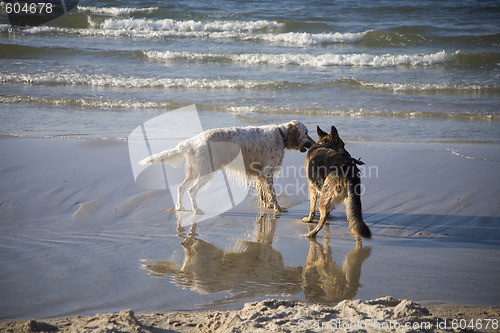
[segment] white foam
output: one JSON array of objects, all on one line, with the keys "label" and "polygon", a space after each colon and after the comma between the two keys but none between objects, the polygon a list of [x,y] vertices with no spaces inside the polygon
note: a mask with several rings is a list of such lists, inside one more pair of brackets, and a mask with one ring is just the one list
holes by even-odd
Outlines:
[{"label": "white foam", "polygon": [[[263,41],[273,43],[282,43],[300,45],[313,45],[329,43],[341,43],[354,42],[360,40],[368,32],[350,33],[322,33],[316,34],[292,32],[285,33],[271,32],[283,28],[285,24],[274,21],[215,21],[211,22],[195,21],[191,20],[187,21],[179,21],[168,19],[154,21],[145,19],[124,19],[120,20],[112,19],[108,19],[99,27],[104,30],[111,30],[120,31],[120,34],[149,38],[174,37],[188,37],[203,38],[226,39],[238,39],[246,41]],[[254,32],[265,31],[265,33],[256,33]]]},{"label": "white foam", "polygon": [[248,39],[261,40],[274,43],[283,43],[301,45],[316,45],[320,44],[343,43],[355,42],[363,38],[367,31],[366,32],[352,33],[317,33],[317,34],[293,32],[273,34],[260,34],[253,36],[249,36],[243,39]]},{"label": "white foam", "polygon": [[317,60],[324,66],[330,66],[334,65],[339,66],[359,66],[382,67],[386,67],[402,65],[409,65],[413,66],[422,65],[424,66],[449,61],[453,59],[454,55],[443,51],[432,54],[402,54],[398,55],[390,54],[379,55],[367,54],[352,54],[330,55],[322,56]]},{"label": "white foam", "polygon": [[145,13],[143,12],[149,13],[154,11],[158,9],[158,7],[134,8],[130,8],[108,7],[101,7],[81,6],[77,6],[79,12],[98,14],[110,15],[114,16],[119,15],[129,15],[135,13]]},{"label": "white foam", "polygon": [[195,21],[193,20],[181,21],[169,19],[158,20],[140,19],[107,19],[102,23],[101,28],[106,29],[120,29],[146,31],[162,31],[185,32],[193,32],[191,31],[206,32],[208,31],[213,32],[217,31],[221,32],[225,31],[230,32],[253,31],[257,31],[265,29],[277,29],[282,28],[285,24],[274,21],[267,21],[263,20],[255,21]]},{"label": "white foam", "polygon": [[[468,159],[474,160],[478,159],[478,158],[466,155],[461,153],[460,150],[458,150],[454,148],[444,148],[448,151],[453,155],[463,158]],[[479,160],[483,160],[487,161],[489,159],[481,159]]]},{"label": "white foam", "polygon": [[73,73],[67,74],[54,73],[36,74],[0,73],[0,82],[5,83],[14,83],[44,85],[74,85],[97,86],[121,88],[179,88],[202,89],[234,89],[255,88],[277,84],[275,82],[269,81],[240,80],[222,79],[207,79],[203,78],[199,79],[187,78],[164,78],[150,77],[146,78],[134,77],[125,77],[106,75],[90,75]]},{"label": "white foam", "polygon": [[26,103],[39,105],[60,106],[85,107],[88,108],[102,108],[137,109],[153,109],[168,108],[172,107],[172,102],[166,102],[141,101],[133,100],[113,100],[91,99],[49,98],[51,97],[23,96],[12,96],[0,95],[0,104],[13,104]]},{"label": "white foam", "polygon": [[248,64],[279,65],[284,66],[288,65],[318,67],[335,66],[360,66],[385,67],[402,65],[419,66],[424,66],[453,60],[456,53],[447,53],[443,51],[433,54],[425,54],[399,55],[387,54],[383,55],[361,54],[324,54],[320,55],[302,54],[265,54],[261,53],[239,54],[216,54],[210,53],[206,54],[186,52],[171,52],[145,51],[144,53],[147,57],[155,59],[173,60],[177,59],[196,60],[222,58],[230,61]]},{"label": "white foam", "polygon": [[[74,34],[84,36],[113,37],[156,38],[170,38],[174,37],[185,38],[236,39],[246,41],[261,41],[271,43],[297,45],[297,46],[355,42],[361,39],[368,31],[356,33],[321,33],[313,34],[309,33],[291,32],[284,33],[279,31],[286,25],[280,22],[263,20],[255,21],[200,21],[188,20],[182,21],[170,19],[156,20],[137,18],[129,18],[123,19],[109,18],[101,22],[88,17],[89,28],[73,29],[47,26],[30,28],[22,31],[26,34],[34,34],[52,32],[57,33]],[[84,7],[105,14],[114,15],[127,14],[136,10],[131,8],[110,8]]]},{"label": "white foam", "polygon": [[395,92],[414,92],[423,91],[421,92],[430,91],[446,91],[469,92],[476,92],[488,90],[499,90],[499,86],[493,86],[481,84],[462,84],[440,83],[433,84],[425,83],[396,83],[376,82],[358,81],[360,85],[371,88],[390,91]]}]

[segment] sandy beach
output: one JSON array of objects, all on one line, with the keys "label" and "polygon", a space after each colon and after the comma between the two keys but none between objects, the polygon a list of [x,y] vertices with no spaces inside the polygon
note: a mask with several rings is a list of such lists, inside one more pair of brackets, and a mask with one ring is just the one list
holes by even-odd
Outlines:
[{"label": "sandy beach", "polygon": [[347,142],[350,154],[367,162],[362,182],[366,189],[362,197],[365,220],[374,237],[358,248],[347,227],[343,204],[333,211],[333,217],[315,241],[303,237],[311,226],[299,221],[308,211],[306,181],[300,174],[304,156],[297,152],[287,152],[276,186],[280,201],[289,211],[278,216],[257,208],[253,194],[235,208],[220,215],[195,224],[189,214],[174,215],[172,200],[164,190],[143,190],[134,183],[126,141],[59,138],[38,139],[2,137],[0,144],[4,157],[0,163],[1,211],[1,329],[8,331],[36,330],[87,331],[239,331],[318,331],[317,327],[304,326],[338,320],[345,323],[368,320],[401,322],[430,320],[435,330],[441,319],[499,319],[500,233],[500,186],[497,172],[500,159],[497,145],[449,144],[411,144],[368,142]]},{"label": "sandy beach", "polygon": [[137,314],[129,310],[123,310],[118,313],[102,314],[39,321],[33,320],[18,322],[0,322],[0,329],[6,332],[39,332],[43,331],[78,332],[242,332],[321,332],[325,331],[348,332],[413,332],[417,331],[434,332],[498,332],[498,322],[500,318],[500,307],[490,307],[438,306],[426,307],[407,300],[397,300],[391,297],[386,297],[369,301],[344,301],[335,306],[311,305],[295,301],[279,300],[266,300],[248,303],[240,310],[226,311],[185,312]]}]

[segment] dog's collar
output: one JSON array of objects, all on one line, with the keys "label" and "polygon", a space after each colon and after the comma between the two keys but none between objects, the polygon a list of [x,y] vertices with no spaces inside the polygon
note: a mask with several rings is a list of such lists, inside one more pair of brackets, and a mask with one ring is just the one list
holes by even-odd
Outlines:
[{"label": "dog's collar", "polygon": [[307,152],[309,154],[311,154],[311,152],[317,149],[323,147],[320,145],[314,145],[310,147]]},{"label": "dog's collar", "polygon": [[281,128],[278,128],[283,141],[285,147],[287,147],[286,137],[283,132]]}]

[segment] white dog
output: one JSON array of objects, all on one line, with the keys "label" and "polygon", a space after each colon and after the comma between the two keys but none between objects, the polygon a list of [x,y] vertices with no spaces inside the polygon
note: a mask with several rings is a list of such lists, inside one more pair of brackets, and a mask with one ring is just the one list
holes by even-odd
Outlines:
[{"label": "white dog", "polygon": [[178,188],[178,200],[175,207],[176,210],[183,210],[182,199],[187,188],[194,181],[188,192],[192,205],[192,209],[195,214],[204,214],[197,206],[196,199],[197,192],[210,181],[216,171],[228,165],[241,153],[245,170],[238,170],[245,172],[250,181],[254,182],[258,192],[260,202],[266,207],[279,212],[287,211],[280,207],[277,201],[273,183],[274,175],[278,172],[283,160],[285,149],[305,151],[315,142],[309,135],[306,126],[295,120],[293,121],[277,125],[222,128],[208,130],[180,143],[174,148],[149,156],[139,163],[143,165],[150,163],[161,163],[166,162],[170,164],[185,158],[185,178],[183,182]]}]

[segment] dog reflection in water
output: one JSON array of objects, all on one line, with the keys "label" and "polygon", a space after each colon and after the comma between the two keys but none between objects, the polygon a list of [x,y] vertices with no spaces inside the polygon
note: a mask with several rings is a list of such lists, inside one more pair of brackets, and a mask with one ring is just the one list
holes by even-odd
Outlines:
[{"label": "dog reflection in water", "polygon": [[230,249],[221,249],[210,243],[199,238],[196,232],[196,224],[192,224],[187,234],[178,219],[178,230],[183,239],[181,243],[185,255],[182,265],[176,261],[163,261],[143,260],[143,268],[147,270],[154,276],[168,277],[177,286],[193,290],[203,294],[210,294],[224,291],[233,295],[216,302],[225,303],[240,299],[267,295],[294,295],[303,290],[309,301],[338,301],[356,296],[363,261],[369,256],[370,249],[359,247],[349,253],[342,267],[338,267],[333,261],[330,247],[326,243],[323,247],[314,240],[309,240],[310,246],[305,266],[285,266],[281,253],[272,245],[276,227],[277,215],[261,214],[256,218],[255,229],[250,240],[238,239]]},{"label": "dog reflection in water", "polygon": [[[198,238],[196,232],[196,224],[191,225],[188,235],[184,234],[181,244],[184,250],[185,256],[183,264],[171,261],[147,261],[143,266],[153,275],[170,275],[175,284],[184,288],[188,288],[204,294],[225,291],[236,294],[232,297],[224,300],[226,301],[258,295],[267,295],[296,294],[300,289],[300,281],[301,267],[285,267],[282,256],[272,245],[276,224],[277,217],[261,214],[257,218],[252,240],[237,240],[231,250],[223,250],[204,240]],[[179,222],[177,230],[183,232]]]},{"label": "dog reflection in water", "polygon": [[370,255],[371,251],[371,247],[362,247],[361,241],[356,241],[356,248],[349,252],[341,266],[333,260],[331,247],[329,245],[329,239],[328,234],[329,224],[325,225],[327,231],[322,244],[318,243],[315,238],[309,239],[310,245],[308,254],[305,265],[302,272],[303,290],[309,302],[339,302],[346,299],[353,299],[361,286],[360,281],[362,264]]}]

